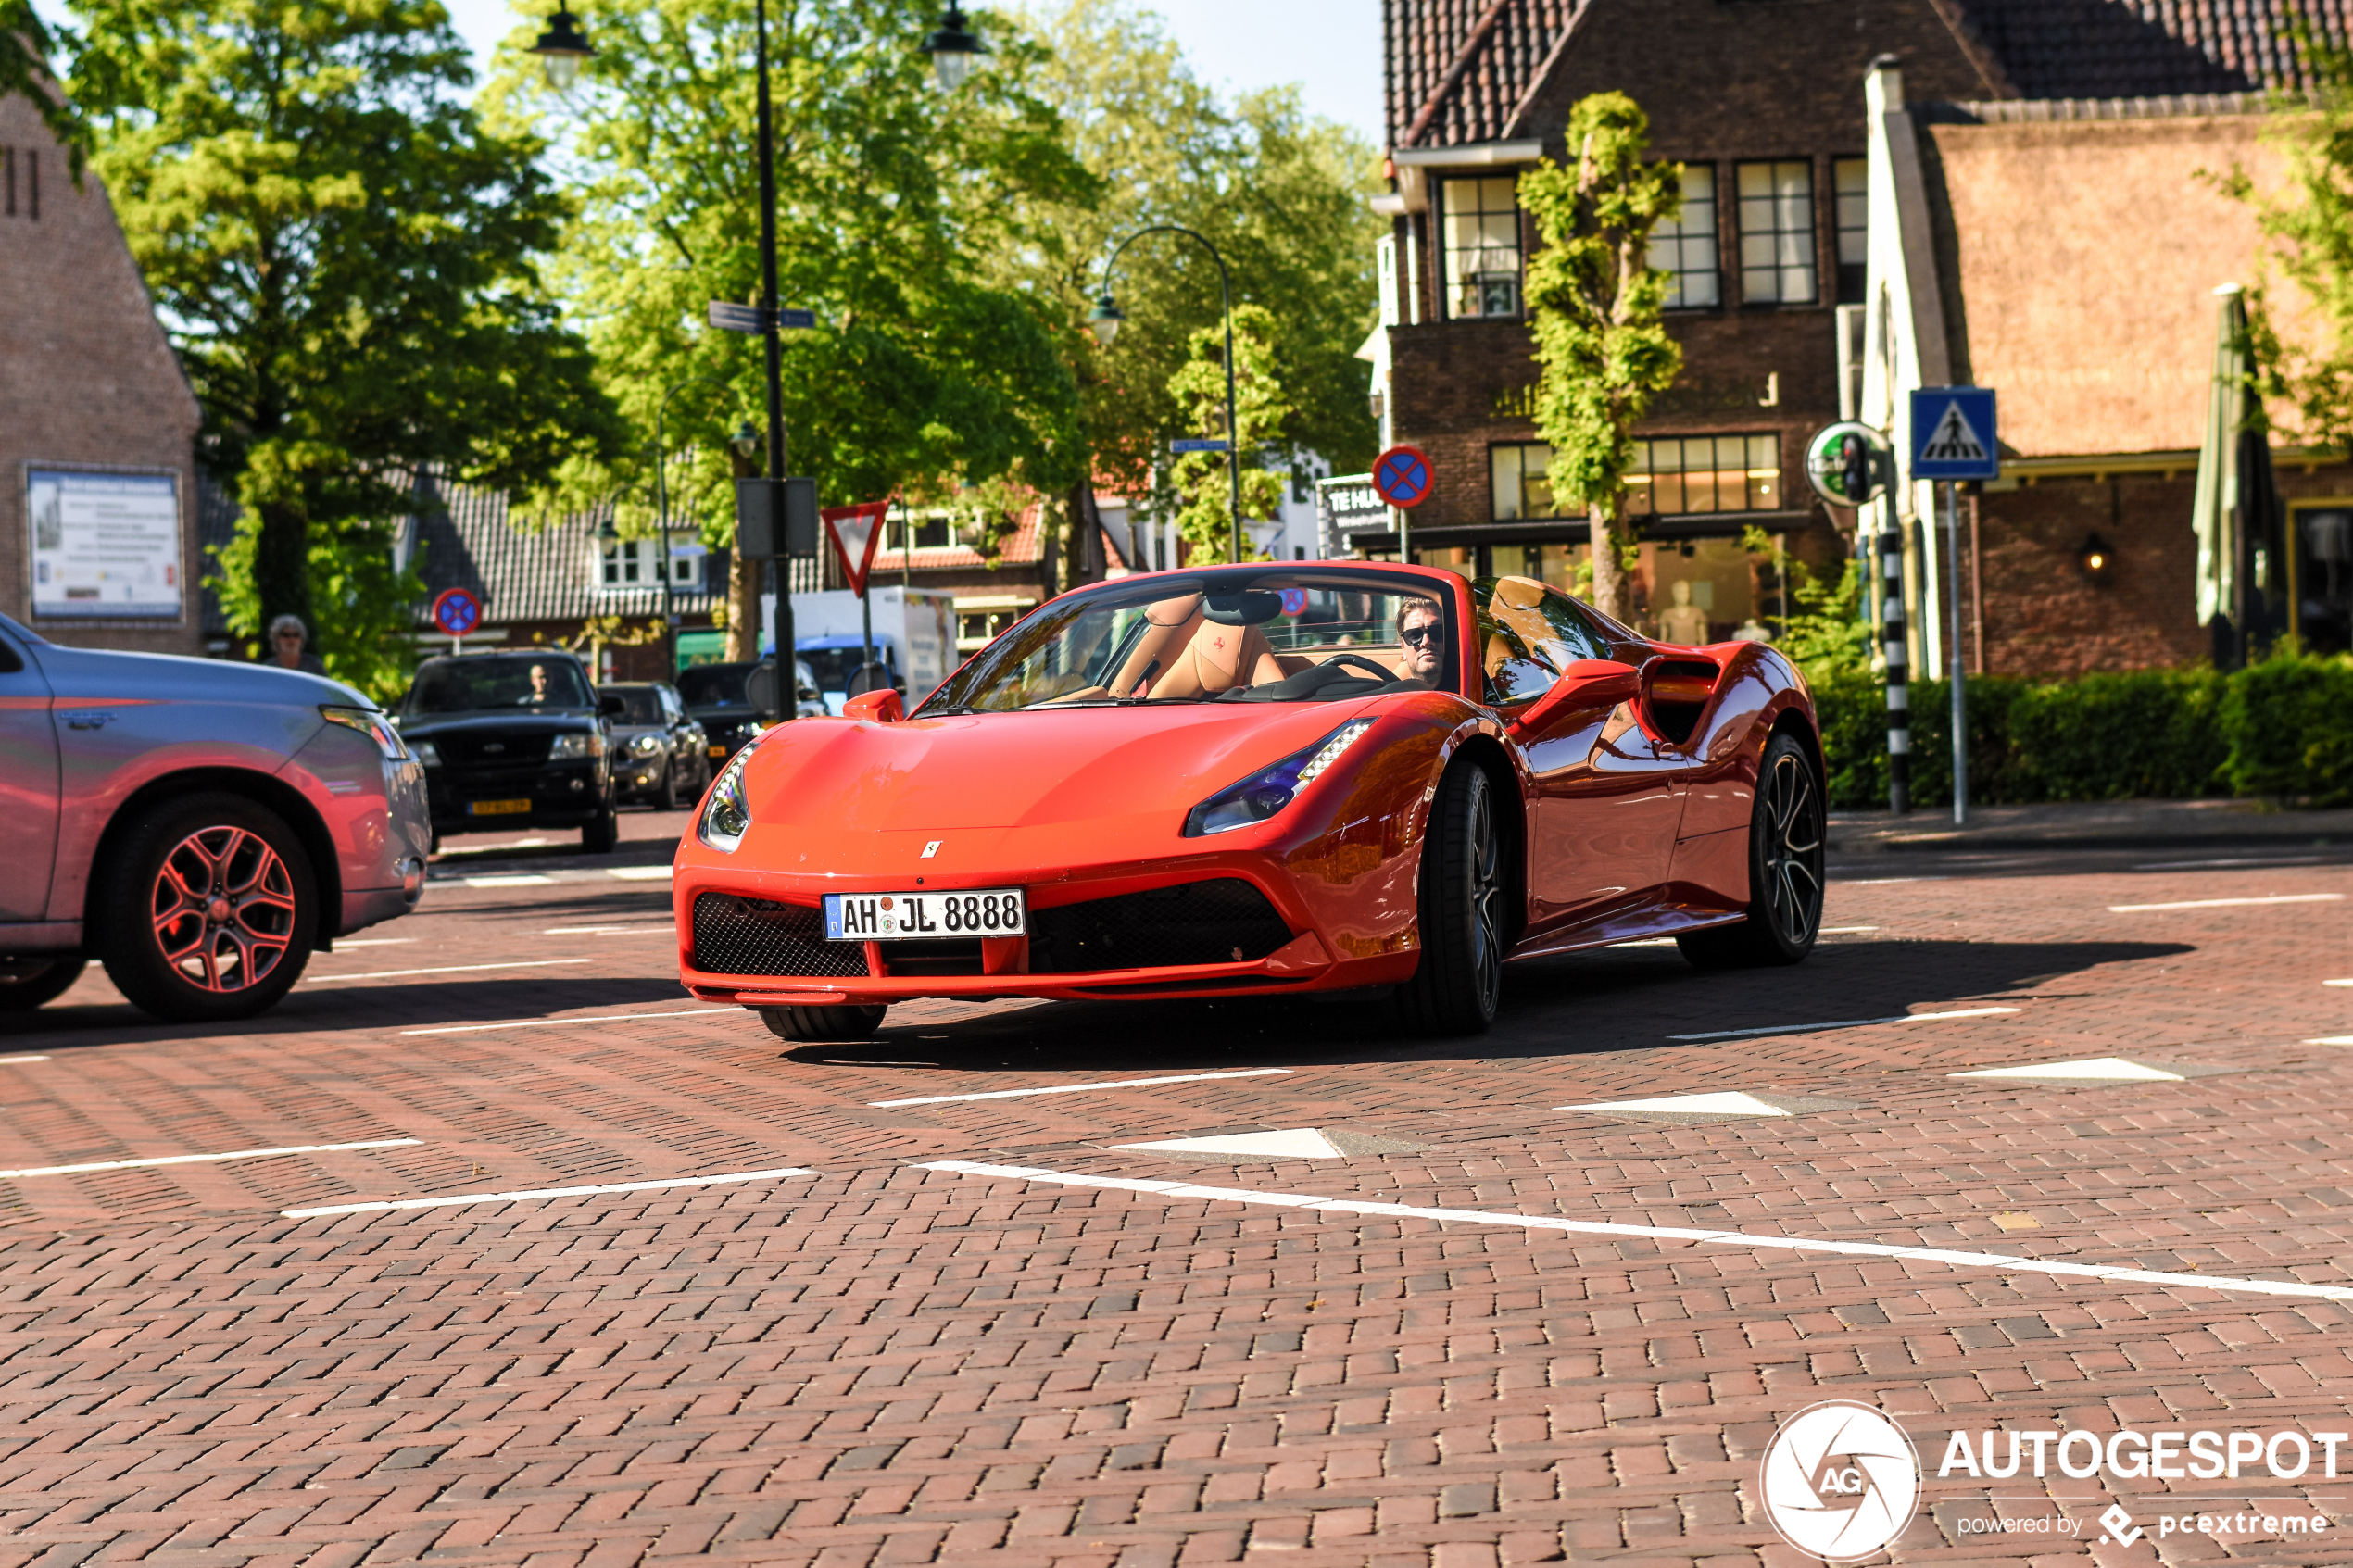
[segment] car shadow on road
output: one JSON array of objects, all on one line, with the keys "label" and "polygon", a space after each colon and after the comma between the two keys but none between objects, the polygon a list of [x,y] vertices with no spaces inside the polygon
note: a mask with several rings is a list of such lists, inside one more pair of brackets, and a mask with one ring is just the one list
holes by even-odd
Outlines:
[{"label": "car shadow on road", "polygon": [[1553,1058],[1669,1047],[1673,1036],[1887,1017],[2033,992],[2107,965],[2148,962],[2191,953],[2189,944],[2144,942],[2016,943],[1892,941],[1825,945],[1803,964],[1787,968],[1705,972],[1692,969],[1673,947],[1612,948],[1524,961],[1507,967],[1502,1014],[1487,1035],[1452,1039],[1416,1038],[1378,1001],[1273,997],[1137,1003],[1063,1002],[1010,1007],[944,1019],[923,1017],[921,1006],[896,1010],[871,1043],[794,1047],[785,1056],[809,1064],[919,1065],[918,1058],[970,1071],[1084,1072],[1119,1077],[1265,1066]]}]

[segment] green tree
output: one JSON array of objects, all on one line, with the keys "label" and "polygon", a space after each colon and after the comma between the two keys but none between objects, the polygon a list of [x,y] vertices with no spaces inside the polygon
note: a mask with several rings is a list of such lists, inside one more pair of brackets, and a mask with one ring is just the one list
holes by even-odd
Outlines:
[{"label": "green tree", "polygon": [[1304,482],[1311,454],[1345,472],[1369,466],[1378,433],[1367,404],[1365,366],[1353,357],[1378,318],[1373,247],[1386,225],[1366,205],[1379,189],[1378,152],[1349,130],[1305,113],[1293,88],[1250,94],[1228,105],[1194,77],[1158,18],[1127,0],[1072,0],[1026,12],[1025,26],[1052,50],[1026,67],[1028,88],[1060,112],[1073,153],[1100,183],[1086,202],[1040,203],[1026,220],[1036,244],[995,258],[1007,281],[1052,300],[1062,347],[1083,398],[1085,437],[1091,460],[1083,474],[1123,495],[1173,507],[1188,482],[1166,465],[1169,436],[1202,431],[1178,378],[1196,360],[1195,333],[1220,322],[1219,272],[1202,246],[1179,235],[1153,235],[1126,251],[1113,283],[1126,323],[1112,349],[1100,348],[1082,323],[1102,284],[1103,259],[1116,242],[1151,224],[1176,223],[1206,236],[1227,258],[1237,302],[1266,310],[1265,373],[1288,410],[1259,433],[1265,461]]},{"label": "green tree", "polygon": [[437,0],[355,0],[325,7],[295,0],[76,0],[85,36],[70,91],[94,125],[97,165],[204,408],[207,459],[244,506],[241,545],[223,558],[236,631],[250,637],[275,613],[298,612],[317,630],[329,670],[382,690],[398,679],[394,651],[409,585],[388,585],[372,563],[389,555],[389,521],[409,508],[415,473],[431,467],[451,480],[509,489],[545,482],[565,459],[617,436],[582,342],[560,322],[535,260],[556,242],[566,209],[526,136],[490,134],[456,95],[471,80],[466,53]]},{"label": "green tree", "polygon": [[1543,243],[1526,269],[1540,376],[1536,398],[1536,429],[1553,448],[1551,477],[1557,492],[1583,498],[1592,532],[1592,603],[1606,615],[1628,619],[1627,558],[1632,547],[1624,513],[1625,479],[1634,458],[1633,429],[1681,370],[1681,352],[1661,322],[1669,276],[1647,263],[1650,236],[1656,224],[1680,209],[1681,166],[1644,162],[1649,125],[1640,107],[1623,94],[1603,93],[1582,99],[1573,109],[1566,137],[1574,161],[1563,166],[1547,158],[1520,178],[1518,190]]},{"label": "green tree", "polygon": [[[832,0],[821,6],[771,6],[781,303],[816,311],[816,330],[787,334],[784,349],[784,410],[793,472],[815,476],[826,505],[887,496],[959,504],[1000,479],[1051,492],[1067,483],[1080,458],[1076,395],[1049,309],[996,276],[994,257],[1038,243],[1021,220],[1041,204],[1091,201],[1095,183],[1066,154],[1057,116],[1024,90],[1037,51],[1014,38],[998,38],[991,67],[953,95],[935,92],[920,44],[927,14],[901,0]],[[554,270],[598,357],[600,381],[640,434],[636,455],[574,466],[567,483],[574,497],[623,488],[649,458],[656,408],[668,387],[706,375],[734,390],[680,395],[663,433],[674,446],[693,446],[670,475],[676,510],[706,517],[708,543],[727,545],[732,528],[731,470],[717,438],[743,417],[766,425],[762,345],[702,325],[710,300],[756,301],[761,279],[752,0],[586,0],[573,7],[598,51],[569,94],[553,94],[522,48],[538,24],[524,24],[501,49],[487,99],[493,125],[545,125],[560,134],[583,199]],[[625,504],[623,531],[645,526],[643,507]]]},{"label": "green tree", "polygon": [[[1275,346],[1280,327],[1265,307],[1244,304],[1234,310],[1236,433],[1226,431],[1225,336],[1222,326],[1202,328],[1190,334],[1191,359],[1173,376],[1169,390],[1181,408],[1180,431],[1189,435],[1229,437],[1239,458],[1242,514],[1245,519],[1265,519],[1279,511],[1287,476],[1270,465],[1293,410],[1279,379]],[[1184,536],[1193,543],[1192,560],[1206,562],[1228,561],[1232,552],[1232,487],[1225,454],[1189,453],[1175,458],[1169,476],[1179,505],[1176,520]]]}]

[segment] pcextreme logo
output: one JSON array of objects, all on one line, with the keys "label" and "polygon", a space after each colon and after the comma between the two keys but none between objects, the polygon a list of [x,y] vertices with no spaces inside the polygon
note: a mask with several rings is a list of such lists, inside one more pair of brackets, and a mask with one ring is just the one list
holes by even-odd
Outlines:
[{"label": "pcextreme logo", "polygon": [[1902,1428],[1878,1409],[1848,1401],[1826,1401],[1799,1411],[1780,1427],[1765,1453],[1761,1488],[1768,1515],[1776,1529],[1791,1545],[1831,1562],[1853,1562],[1871,1556],[1891,1543],[1911,1521],[1921,1486],[1921,1470],[1913,1444]]}]

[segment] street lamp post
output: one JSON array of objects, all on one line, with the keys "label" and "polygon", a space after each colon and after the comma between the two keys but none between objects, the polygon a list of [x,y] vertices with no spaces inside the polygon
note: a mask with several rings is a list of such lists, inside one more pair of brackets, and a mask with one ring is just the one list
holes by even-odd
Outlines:
[{"label": "street lamp post", "polygon": [[[774,481],[785,478],[787,454],[782,412],[781,356],[778,307],[775,174],[766,0],[756,0],[757,123],[761,245],[761,305],[767,415],[767,476]],[[988,53],[986,44],[967,28],[961,9],[951,2],[941,19],[941,26],[926,37],[921,48],[931,56],[940,87],[951,91],[964,82],[979,56]],[[559,10],[530,52],[541,56],[548,83],[560,94],[568,90],[593,49],[568,10]],[[797,652],[792,633],[788,557],[782,582],[774,587],[779,666],[789,692]]]},{"label": "street lamp post", "polygon": [[1230,279],[1227,265],[1214,245],[1197,232],[1176,225],[1157,225],[1139,231],[1121,241],[1107,258],[1103,271],[1103,289],[1089,315],[1089,324],[1101,346],[1110,348],[1126,316],[1116,307],[1111,289],[1111,275],[1123,251],[1136,241],[1155,233],[1178,233],[1198,242],[1208,251],[1219,270],[1225,341],[1225,399],[1233,562],[1241,562],[1244,538],[1239,464],[1239,447],[1236,401],[1236,380]]}]

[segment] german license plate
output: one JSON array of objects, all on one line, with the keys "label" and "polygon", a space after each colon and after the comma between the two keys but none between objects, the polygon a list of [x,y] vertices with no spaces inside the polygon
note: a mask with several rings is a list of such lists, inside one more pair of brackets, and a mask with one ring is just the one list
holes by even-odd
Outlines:
[{"label": "german license plate", "polygon": [[1026,933],[1026,899],[1020,888],[948,892],[900,892],[825,896],[824,909],[828,939],[849,941],[879,941],[1022,935]]},{"label": "german license plate", "polygon": [[532,802],[529,798],[498,800],[479,800],[471,802],[468,809],[471,815],[488,816],[528,814],[532,809]]}]

